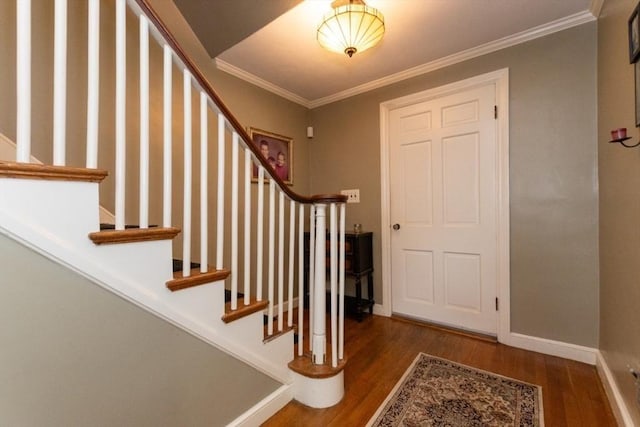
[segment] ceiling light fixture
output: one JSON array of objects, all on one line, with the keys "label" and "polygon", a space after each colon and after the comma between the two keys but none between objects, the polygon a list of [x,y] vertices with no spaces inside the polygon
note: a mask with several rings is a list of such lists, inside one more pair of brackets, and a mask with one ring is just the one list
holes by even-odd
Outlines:
[{"label": "ceiling light fixture", "polygon": [[317,31],[317,39],[321,46],[330,51],[347,54],[350,58],[357,52],[362,52],[376,45],[382,38],[385,32],[384,17],[377,9],[367,6],[363,0],[335,0],[331,5],[334,10],[325,16]]}]

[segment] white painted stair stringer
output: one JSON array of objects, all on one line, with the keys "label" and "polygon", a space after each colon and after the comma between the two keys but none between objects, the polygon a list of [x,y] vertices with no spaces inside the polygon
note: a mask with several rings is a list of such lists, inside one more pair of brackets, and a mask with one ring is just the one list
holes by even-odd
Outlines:
[{"label": "white painted stair stringer", "polygon": [[80,182],[52,181],[0,178],[0,232],[83,275],[96,283],[212,345],[247,363],[284,384],[291,384],[292,376],[286,365],[293,357],[293,333],[288,333],[265,344],[262,341],[262,314],[258,313],[228,324],[221,321],[224,304],[224,284],[200,286],[171,293],[164,284],[171,276],[171,241],[156,241],[97,246],[88,238],[88,233],[98,230],[98,184]]}]

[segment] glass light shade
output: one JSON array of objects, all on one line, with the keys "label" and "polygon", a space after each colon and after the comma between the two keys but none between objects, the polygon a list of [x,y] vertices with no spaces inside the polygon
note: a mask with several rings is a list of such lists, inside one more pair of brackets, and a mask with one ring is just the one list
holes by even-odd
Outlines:
[{"label": "glass light shade", "polygon": [[317,39],[321,46],[330,51],[341,53],[345,53],[350,57],[357,52],[362,52],[376,45],[382,38],[385,32],[384,17],[377,9],[366,6],[361,0],[352,2],[334,7],[333,11],[325,16],[317,31]]}]

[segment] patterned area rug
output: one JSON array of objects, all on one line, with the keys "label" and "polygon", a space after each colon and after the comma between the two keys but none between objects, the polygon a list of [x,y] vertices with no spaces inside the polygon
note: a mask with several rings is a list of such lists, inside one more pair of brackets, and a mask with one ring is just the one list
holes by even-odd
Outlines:
[{"label": "patterned area rug", "polygon": [[475,426],[544,426],[541,387],[466,366],[425,354],[421,352],[367,425],[375,427],[380,426],[450,426],[454,427]]}]

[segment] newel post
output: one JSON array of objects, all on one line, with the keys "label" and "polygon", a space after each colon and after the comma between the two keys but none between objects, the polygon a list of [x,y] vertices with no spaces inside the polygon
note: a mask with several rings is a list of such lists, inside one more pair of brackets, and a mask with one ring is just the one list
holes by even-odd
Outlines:
[{"label": "newel post", "polygon": [[314,309],[313,310],[312,355],[313,364],[324,364],[326,360],[326,293],[325,289],[326,277],[326,242],[325,238],[326,234],[326,204],[320,203],[315,203],[315,224],[316,232],[315,247],[314,290],[312,288]]},{"label": "newel post", "polygon": [[[289,364],[294,376],[293,386],[294,396],[297,401],[314,408],[326,408],[336,404],[344,397],[344,369],[346,362],[343,351],[344,343],[344,305],[343,301],[344,287],[344,221],[346,196],[334,194],[312,196],[310,200],[312,204],[309,231],[309,285],[310,337],[308,341],[311,349],[311,357],[302,354]],[[330,291],[331,323],[331,343],[327,343],[327,277],[331,285]],[[339,229],[337,210],[340,206]],[[331,262],[329,267],[327,261],[328,256]],[[326,354],[329,347],[330,353]]]},{"label": "newel post", "polygon": [[[315,229],[315,241],[313,265],[313,279],[310,291],[310,301],[313,305],[312,309],[311,336],[312,364],[321,365],[327,362],[326,306],[327,291],[326,287],[327,271],[327,236],[331,236],[331,291],[332,359],[332,367],[337,367],[338,361],[338,346],[342,348],[343,335],[342,330],[343,318],[339,319],[338,306],[343,309],[343,288],[338,296],[337,283],[340,275],[344,274],[343,265],[338,272],[337,260],[338,256],[336,252],[337,242],[337,232],[341,233],[340,241],[344,242],[344,205],[347,196],[339,195],[318,195],[312,197],[315,213],[315,220],[310,226]],[[339,231],[337,225],[336,210],[337,204],[341,205],[341,227]],[[327,230],[327,206],[331,206],[331,214],[330,229]],[[336,329],[339,322],[341,326],[339,334]],[[337,335],[340,335],[340,344],[338,345]],[[342,243],[341,251],[345,251]],[[341,316],[343,316],[343,310],[340,310]],[[339,358],[342,359],[342,351]]]}]

